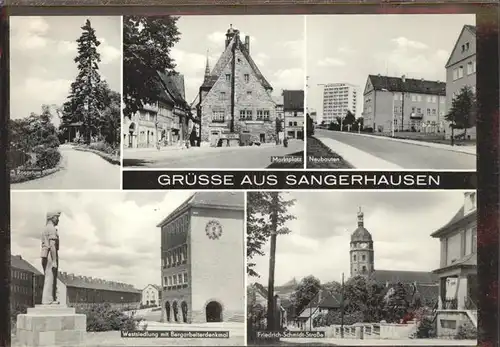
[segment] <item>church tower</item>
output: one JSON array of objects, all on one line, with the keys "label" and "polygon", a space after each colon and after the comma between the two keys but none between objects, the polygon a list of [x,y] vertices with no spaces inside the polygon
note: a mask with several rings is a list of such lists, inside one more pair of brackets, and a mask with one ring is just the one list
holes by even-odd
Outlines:
[{"label": "church tower", "polygon": [[374,270],[374,253],[372,236],[364,226],[364,215],[360,206],[357,216],[358,228],[351,234],[350,249],[350,273],[351,277],[360,275],[369,276]]}]

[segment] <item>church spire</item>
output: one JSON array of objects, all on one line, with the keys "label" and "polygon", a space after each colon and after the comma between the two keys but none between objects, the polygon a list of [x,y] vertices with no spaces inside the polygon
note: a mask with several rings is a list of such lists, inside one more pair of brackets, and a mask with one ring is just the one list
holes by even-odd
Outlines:
[{"label": "church spire", "polygon": [[363,227],[364,225],[364,214],[363,214],[361,206],[360,206],[357,214],[358,224],[359,227]]},{"label": "church spire", "polygon": [[205,73],[204,77],[206,81],[210,75],[209,57],[209,51],[207,48],[206,65],[205,69]]}]

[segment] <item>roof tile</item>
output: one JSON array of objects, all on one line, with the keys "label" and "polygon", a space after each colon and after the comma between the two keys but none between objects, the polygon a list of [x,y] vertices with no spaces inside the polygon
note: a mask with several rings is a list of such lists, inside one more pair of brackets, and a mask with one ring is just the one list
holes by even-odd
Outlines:
[{"label": "roof tile", "polygon": [[420,94],[424,94],[446,96],[446,82],[432,81],[421,79],[416,79],[406,78],[404,84],[401,77],[393,77],[377,75],[369,75],[369,78],[375,90],[379,91],[383,89],[392,92],[400,92]]}]

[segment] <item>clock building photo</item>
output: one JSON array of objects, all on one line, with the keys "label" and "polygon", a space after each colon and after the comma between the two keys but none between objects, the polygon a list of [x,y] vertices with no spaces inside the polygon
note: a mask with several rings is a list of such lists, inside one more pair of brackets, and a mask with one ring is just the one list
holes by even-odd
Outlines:
[{"label": "clock building photo", "polygon": [[245,193],[221,192],[196,192],[157,225],[161,230],[161,259],[162,293],[161,297],[162,323],[203,323],[244,322],[244,194]]}]

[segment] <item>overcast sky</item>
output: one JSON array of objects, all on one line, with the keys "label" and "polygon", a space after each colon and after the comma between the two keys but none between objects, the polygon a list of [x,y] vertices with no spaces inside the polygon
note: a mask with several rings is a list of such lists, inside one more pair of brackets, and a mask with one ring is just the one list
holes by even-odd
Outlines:
[{"label": "overcast sky", "polygon": [[[458,191],[436,192],[324,192],[287,192],[287,198],[296,198],[296,204],[290,211],[298,218],[288,224],[293,233],[279,236],[277,241],[275,283],[281,285],[295,277],[298,281],[305,276],[313,275],[325,283],[333,280],[340,281],[343,271],[347,279],[350,275],[349,252],[350,235],[357,229],[357,213],[360,205],[364,213],[364,226],[372,235],[374,242],[375,270],[398,270],[431,271],[439,267],[440,244],[438,239],[431,238],[430,234],[446,224],[457,212],[463,204],[463,192]],[[249,283],[259,282],[267,286],[269,259],[268,244],[264,256],[256,258],[256,270],[261,276],[260,278],[248,277]]]},{"label": "overcast sky", "polygon": [[304,89],[305,68],[304,16],[263,16],[186,16],[179,18],[178,27],[181,34],[180,40],[172,50],[172,54],[177,64],[177,71],[185,76],[187,102],[190,103],[194,100],[203,81],[207,55],[207,50],[211,69],[215,64],[225,49],[225,35],[231,23],[235,29],[240,30],[240,36],[243,41],[246,34],[250,36],[250,51],[252,57],[262,73],[274,89],[274,95],[279,96],[282,89]]},{"label": "overcast sky", "polygon": [[[318,115],[322,114],[323,88],[320,84],[343,82],[351,83],[359,86],[359,92],[362,97],[368,74],[399,76],[404,74],[409,78],[413,78],[446,81],[445,65],[463,26],[467,24],[475,25],[475,15],[332,15],[328,16],[308,16],[306,28],[308,90],[308,107],[317,111]],[[358,97],[358,116],[361,116],[363,98]]]},{"label": "overcast sky", "polygon": [[148,284],[161,284],[160,229],[155,226],[190,196],[193,192],[93,192],[80,193],[59,193],[13,192],[11,205],[11,244],[12,254],[21,256],[40,270],[40,237],[45,225],[45,217],[48,210],[59,209],[63,212],[60,219],[59,232],[61,241],[60,260],[60,271],[132,284],[140,290]]},{"label": "overcast sky", "polygon": [[[96,35],[102,44],[97,48],[101,55],[100,72],[102,78],[107,80],[111,89],[121,93],[121,17],[106,17],[102,16],[86,17],[71,16],[21,17],[10,17],[10,119],[26,118],[32,112],[40,113],[42,104],[55,104],[59,106],[65,102],[69,92],[71,83],[75,80],[78,72],[76,64],[73,59],[77,56],[77,45],[76,41],[82,33],[81,27],[85,24],[87,18],[91,21],[91,25],[96,31]],[[58,119],[53,122],[59,124]]]}]

